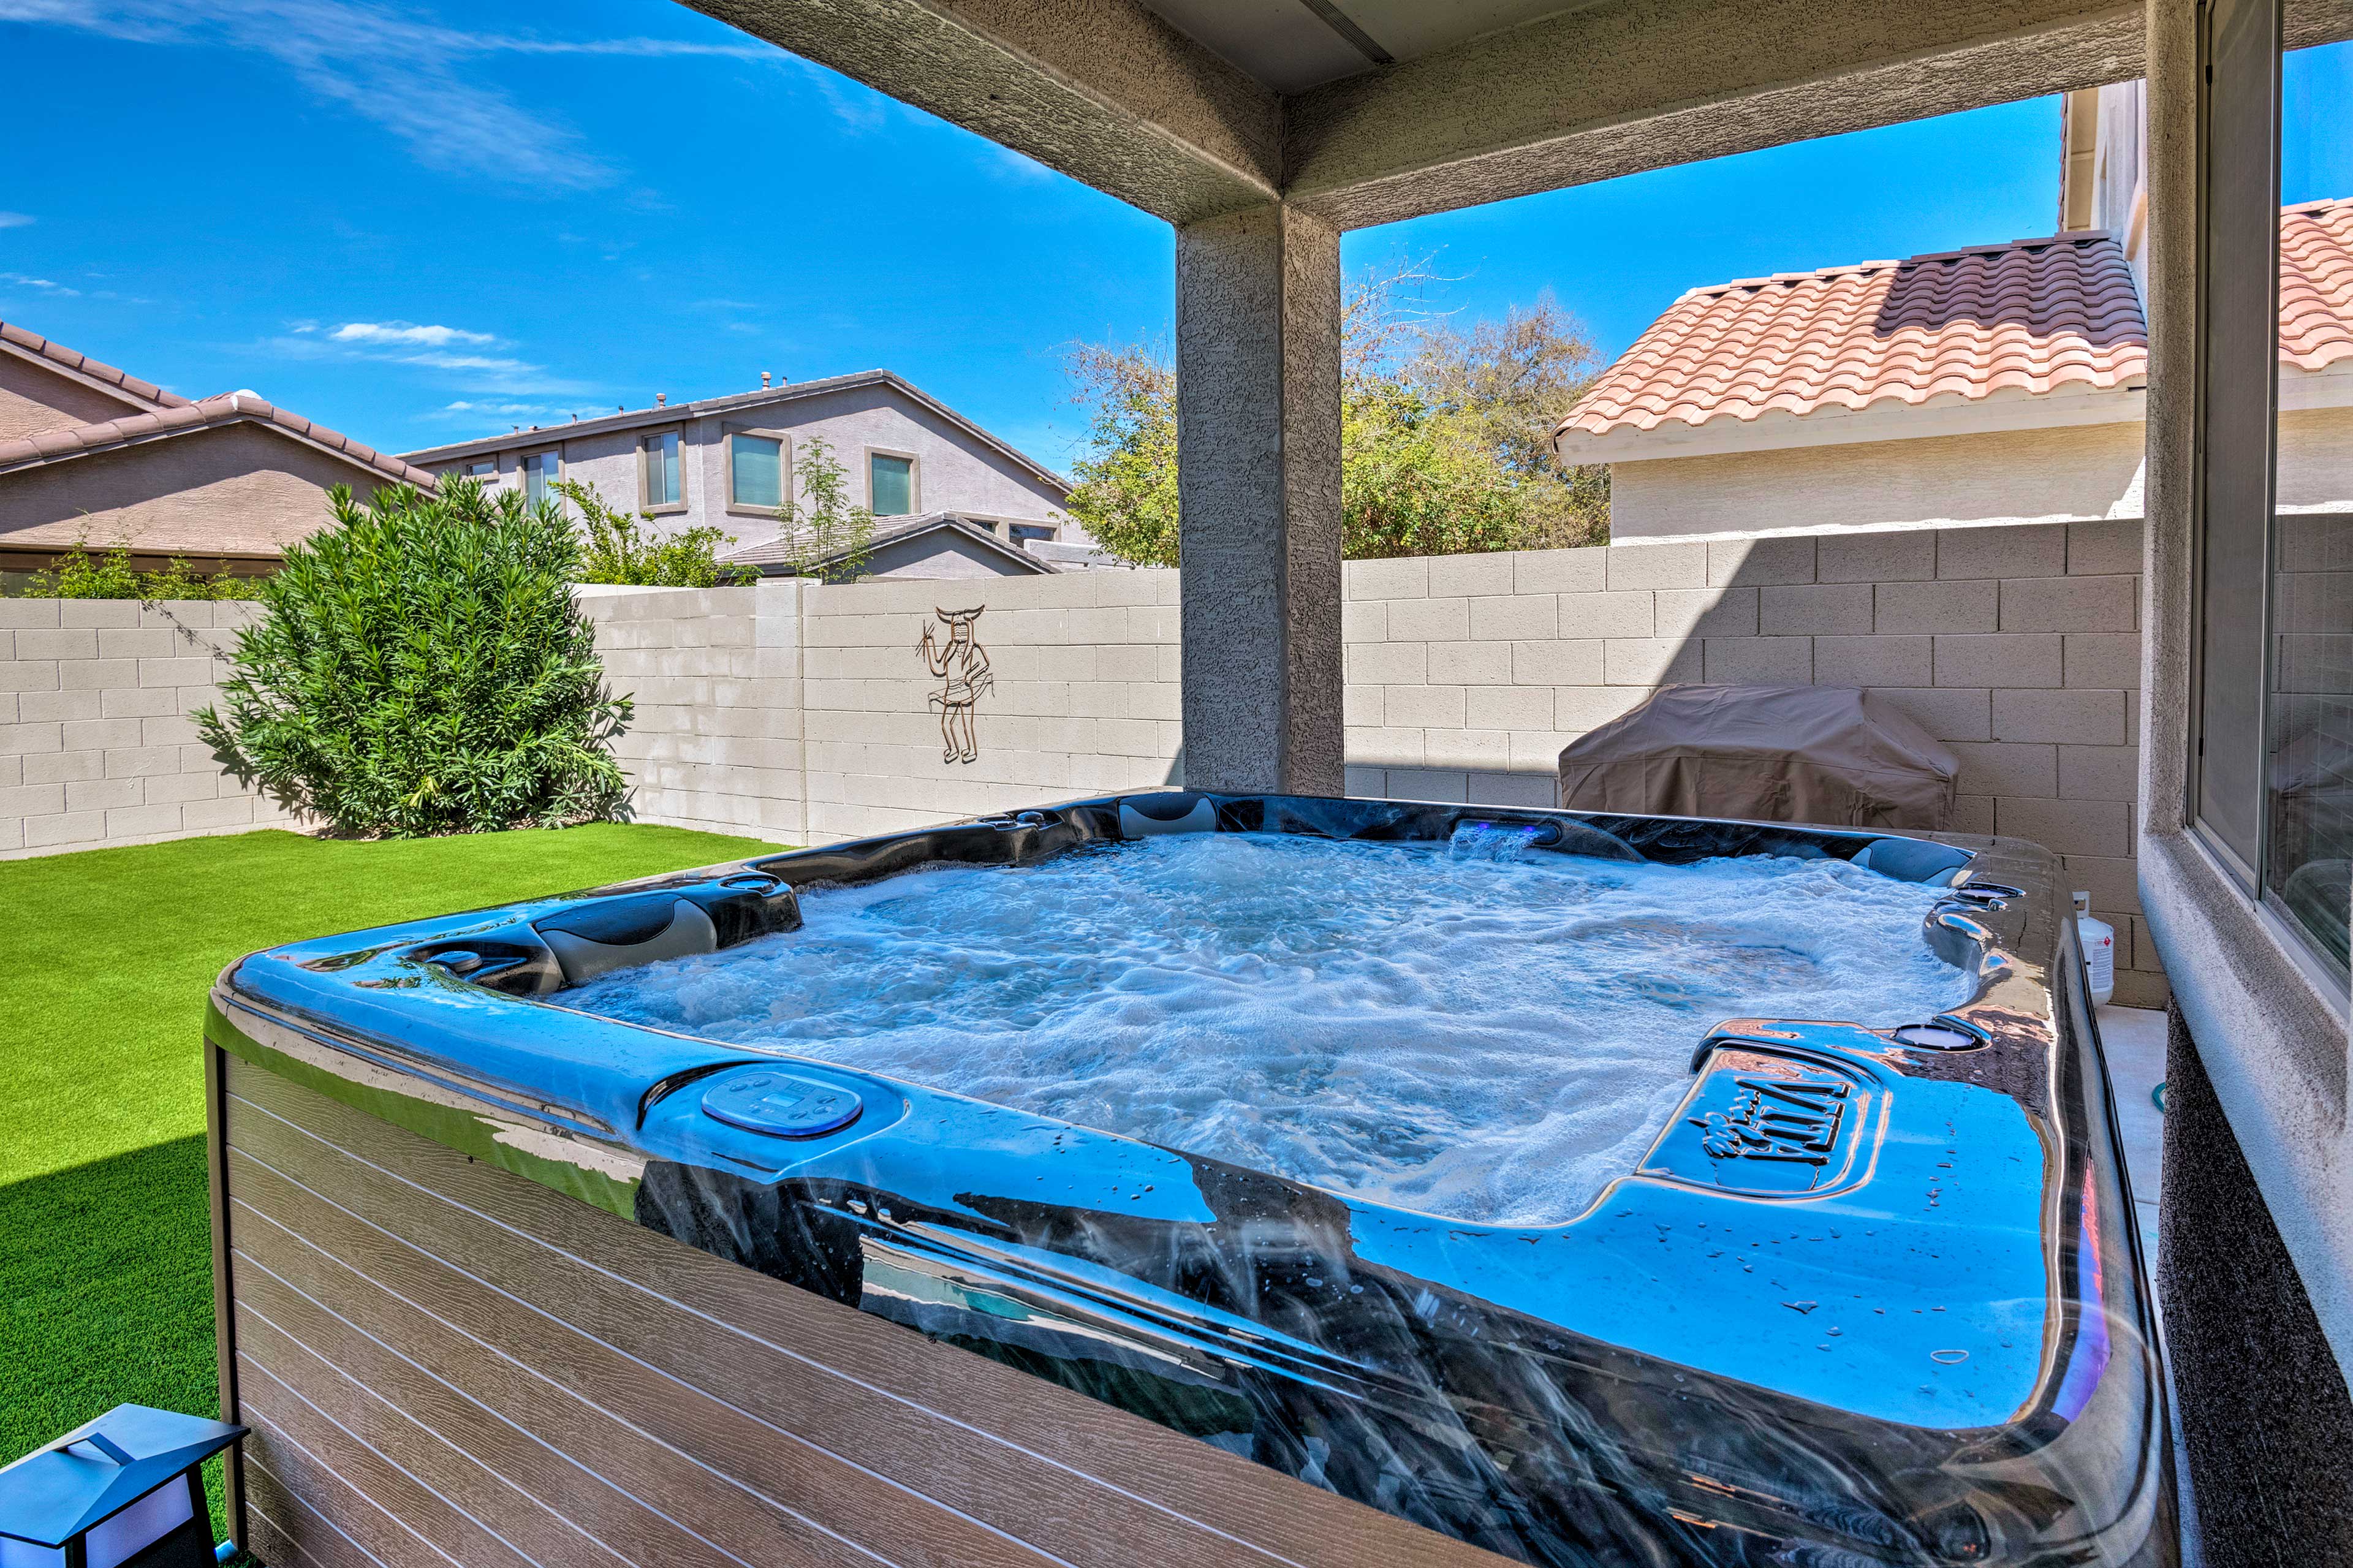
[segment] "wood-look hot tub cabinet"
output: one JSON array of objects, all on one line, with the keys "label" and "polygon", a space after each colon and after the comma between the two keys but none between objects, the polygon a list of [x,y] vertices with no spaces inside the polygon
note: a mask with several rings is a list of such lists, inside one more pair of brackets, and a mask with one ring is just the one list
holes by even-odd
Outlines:
[{"label": "wood-look hot tub cabinet", "polygon": [[[2096,1032],[2051,856],[2010,840],[1409,803],[1166,792],[1089,800],[274,948],[231,964],[212,989],[205,1024],[222,1411],[254,1432],[230,1478],[234,1538],[275,1568],[766,1568],[789,1564],[1408,1568],[1514,1560],[1550,1568],[2171,1567],[2175,1553],[2162,1373]],[[1953,1007],[1903,1025],[1736,1017],[1659,1044],[1693,1075],[1680,1107],[1638,1162],[1577,1215],[1529,1225],[1441,1217],[850,1067],[629,1023],[571,1005],[599,975],[685,957],[723,973],[739,943],[803,963],[801,897],[930,867],[1027,868],[1081,854],[1113,874],[1212,851],[1205,833],[1350,840],[1352,857],[1467,852],[1580,857],[1578,877],[1659,876],[1633,863],[1847,861],[1805,873],[1831,890],[1874,877],[1921,885],[1926,948],[1958,970]]]},{"label": "wood-look hot tub cabinet", "polygon": [[523,1568],[523,1564],[722,1568],[804,1565],[1299,1564],[1303,1568],[1497,1563],[1503,1560],[1314,1488],[1076,1393],[709,1255],[354,1109],[207,1044],[222,1407],[253,1428],[229,1493],[237,1542],[274,1568]]}]

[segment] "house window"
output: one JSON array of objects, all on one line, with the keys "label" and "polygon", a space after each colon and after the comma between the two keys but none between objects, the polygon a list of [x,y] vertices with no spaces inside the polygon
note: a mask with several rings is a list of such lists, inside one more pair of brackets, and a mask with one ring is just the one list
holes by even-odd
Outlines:
[{"label": "house window", "polygon": [[2198,134],[2207,205],[2201,215],[2200,395],[2205,429],[2192,563],[2196,617],[2188,814],[2212,857],[2341,976],[2346,969],[2353,879],[2353,466],[2330,458],[2346,413],[2310,361],[2315,298],[2333,251],[2323,226],[2343,221],[2337,203],[2316,210],[2312,199],[2353,195],[2334,185],[2353,163],[2353,134],[2325,109],[2321,83],[2353,68],[2353,44],[2282,53],[2279,0],[2217,0],[2207,9],[2203,52],[2213,91]]},{"label": "house window", "polygon": [[1017,545],[1023,545],[1031,541],[1051,541],[1057,537],[1057,531],[1053,526],[1020,523],[1008,524],[1008,538]]},{"label": "house window", "polygon": [[870,455],[870,482],[871,510],[877,516],[910,515],[914,510],[913,458],[906,456],[875,453]]},{"label": "house window", "polygon": [[738,433],[729,436],[730,504],[739,508],[775,509],[783,507],[783,441],[778,437]]},{"label": "house window", "polygon": [[526,455],[522,461],[526,503],[535,507],[543,500],[554,499],[554,484],[563,478],[560,450],[551,449]]},{"label": "house window", "polygon": [[495,482],[499,471],[497,460],[494,457],[466,462],[460,470],[463,476],[480,480],[486,484]]},{"label": "house window", "polygon": [[643,505],[648,509],[680,506],[683,500],[681,469],[681,438],[679,431],[671,430],[648,435],[641,449],[641,471]]}]

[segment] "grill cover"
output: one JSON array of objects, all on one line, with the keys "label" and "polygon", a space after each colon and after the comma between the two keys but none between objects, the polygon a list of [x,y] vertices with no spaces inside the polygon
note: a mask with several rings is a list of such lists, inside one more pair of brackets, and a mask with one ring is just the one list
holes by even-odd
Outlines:
[{"label": "grill cover", "polygon": [[1864,690],[1846,688],[1692,684],[1664,688],[1622,717],[1576,740],[1559,755],[1559,800],[1563,808],[1627,814],[1726,817],[1894,829],[1946,829],[1955,804],[1957,759],[1915,723]]}]

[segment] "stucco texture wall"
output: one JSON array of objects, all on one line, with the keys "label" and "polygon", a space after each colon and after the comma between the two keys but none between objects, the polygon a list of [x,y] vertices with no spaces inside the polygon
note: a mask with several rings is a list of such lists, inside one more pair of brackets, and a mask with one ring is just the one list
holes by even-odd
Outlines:
[{"label": "stucco texture wall", "polygon": [[1618,462],[1611,466],[1611,535],[1620,540],[1716,534],[2100,520],[2140,515],[2137,479],[2143,447],[2140,425],[2133,423],[1984,433]]},{"label": "stucco texture wall", "polygon": [[0,350],[0,442],[38,433],[114,420],[142,411],[144,406],[132,400],[103,394],[65,374],[51,371],[17,354]]},{"label": "stucco texture wall", "polygon": [[[1748,533],[1784,533],[2131,519],[2143,516],[2144,427],[2137,421],[1625,461],[1611,464],[1611,534],[1621,541]],[[2279,419],[2279,506],[2288,510],[2353,508],[2353,407],[2284,409]]]},{"label": "stucco texture wall", "polygon": [[0,475],[0,549],[64,549],[85,537],[94,548],[129,540],[143,553],[183,553],[200,565],[222,555],[273,555],[328,522],[327,488],[341,483],[370,493],[384,477],[252,423],[241,421]]},{"label": "stucco texture wall", "polygon": [[[656,514],[656,528],[666,532],[701,525],[716,526],[744,548],[768,542],[780,533],[774,513],[728,505],[725,436],[733,429],[784,433],[788,465],[808,439],[820,437],[844,469],[847,498],[852,504],[869,504],[869,449],[915,456],[915,509],[1060,525],[1061,539],[1083,541],[1084,535],[1061,516],[1061,496],[1053,488],[923,407],[878,384],[840,389],[763,407],[587,436],[567,436],[562,426],[520,434],[498,455],[500,484],[520,485],[522,455],[552,447],[563,452],[565,476],[593,487],[609,504],[634,512],[642,505],[638,450],[649,432],[680,431],[683,506]],[[462,467],[454,461],[436,464],[437,469]],[[790,479],[791,493],[798,495],[798,479]]]}]

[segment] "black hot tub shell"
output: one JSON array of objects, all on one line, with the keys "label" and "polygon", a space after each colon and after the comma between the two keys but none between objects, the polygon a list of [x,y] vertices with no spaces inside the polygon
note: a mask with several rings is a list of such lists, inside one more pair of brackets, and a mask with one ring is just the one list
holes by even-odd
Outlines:
[{"label": "black hot tub shell", "polygon": [[[1081,1394],[1459,1542],[1542,1564],[2172,1563],[2175,1554],[2167,1419],[2148,1295],[2094,1027],[2052,856],[2018,841],[1360,800],[1169,793],[1095,799],[277,948],[232,964],[213,991],[206,1037],[238,1061],[743,1268]],[[631,1026],[565,1009],[564,989],[612,969],[797,929],[797,889],[863,882],[939,862],[1025,865],[1099,842],[1185,831],[1302,834],[1374,841],[1445,841],[1464,822],[1522,824],[1539,849],[1675,863],[1718,856],[1841,857],[1896,879],[1947,886],[1922,936],[1977,980],[1968,1002],[1900,1030],[1781,1019],[1730,1019],[1693,1041],[1690,1096],[1643,1160],[1577,1219],[1540,1227],[1447,1221],[870,1074]],[[235,1241],[222,1239],[225,1389],[236,1387]],[[216,1226],[230,1226],[242,1166],[216,1169]],[[1040,1162],[1085,1176],[1046,1197]]]}]

